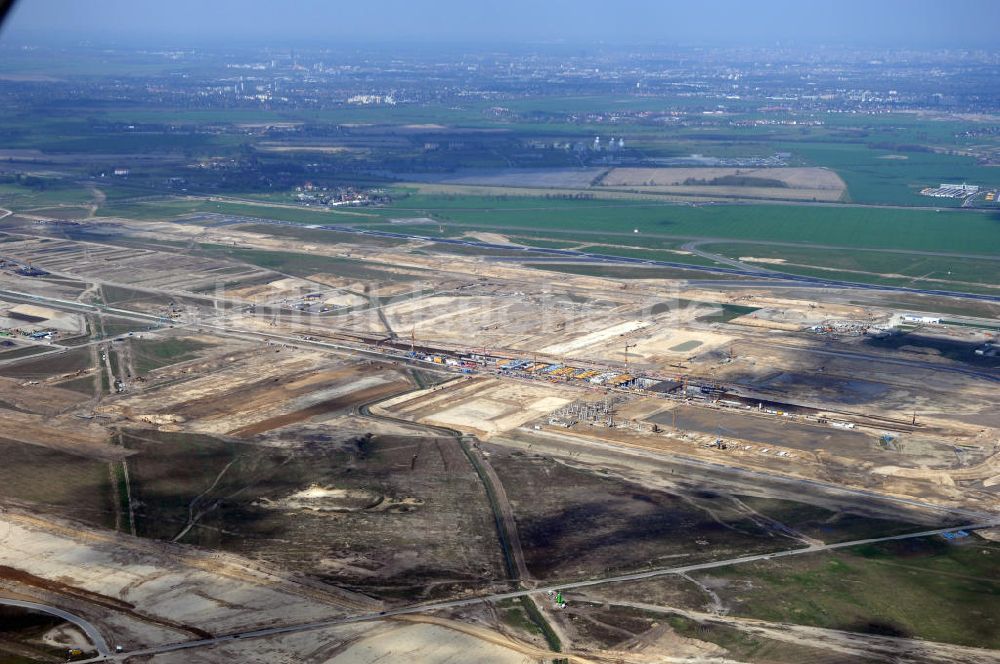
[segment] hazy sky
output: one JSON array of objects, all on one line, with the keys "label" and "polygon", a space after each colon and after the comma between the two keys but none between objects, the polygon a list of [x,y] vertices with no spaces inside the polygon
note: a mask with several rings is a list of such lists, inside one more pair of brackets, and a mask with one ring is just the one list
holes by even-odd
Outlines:
[{"label": "hazy sky", "polygon": [[818,43],[923,47],[935,46],[996,48],[1000,43],[1000,0],[477,0],[19,0],[2,32],[5,39],[84,38],[97,42],[154,39],[161,43],[252,42],[275,44],[356,42],[398,40],[436,42],[516,42],[627,43],[643,42],[771,45],[777,42],[809,46]]}]

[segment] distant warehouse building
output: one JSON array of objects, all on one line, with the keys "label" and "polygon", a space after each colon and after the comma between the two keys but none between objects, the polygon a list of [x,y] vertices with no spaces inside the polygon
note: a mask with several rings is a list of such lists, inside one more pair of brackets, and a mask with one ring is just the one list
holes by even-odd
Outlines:
[{"label": "distant warehouse building", "polygon": [[981,188],[977,185],[959,184],[952,184],[942,183],[936,188],[929,187],[921,190],[921,194],[927,196],[941,198],[963,198],[977,194]]},{"label": "distant warehouse building", "polygon": [[969,185],[964,183],[960,184],[949,184],[941,183],[940,188],[948,189],[952,189],[970,194],[974,193],[978,193],[980,187],[977,185]]},{"label": "distant warehouse building", "polygon": [[940,324],[941,320],[939,317],[924,316],[915,314],[902,314],[901,319],[902,323],[921,324]]}]

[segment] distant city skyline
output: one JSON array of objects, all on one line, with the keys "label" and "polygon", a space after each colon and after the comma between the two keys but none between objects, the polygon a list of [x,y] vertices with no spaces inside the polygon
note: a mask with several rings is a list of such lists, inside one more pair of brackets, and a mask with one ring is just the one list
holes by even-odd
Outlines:
[{"label": "distant city skyline", "polygon": [[362,2],[228,0],[155,2],[130,0],[19,0],[4,26],[0,38],[9,41],[85,40],[95,43],[131,43],[151,39],[160,44],[197,45],[246,43],[323,45],[368,42],[523,44],[527,43],[612,44],[647,43],[767,46],[801,46],[851,44],[897,48],[996,48],[1000,3],[990,0],[957,0],[944,4],[927,0],[832,0],[809,2],[782,0],[757,1],[715,0],[682,3],[628,0],[612,3],[593,0],[509,0],[503,3],[479,3],[462,0],[373,0]]}]

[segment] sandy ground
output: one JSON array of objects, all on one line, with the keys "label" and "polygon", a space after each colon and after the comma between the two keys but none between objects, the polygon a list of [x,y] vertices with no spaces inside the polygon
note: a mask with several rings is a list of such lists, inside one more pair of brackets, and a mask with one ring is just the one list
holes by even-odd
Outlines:
[{"label": "sandy ground", "polygon": [[[847,187],[835,172],[822,168],[773,168],[751,169],[721,168],[617,168],[610,171],[601,184],[607,187],[627,187],[631,190],[669,195],[739,198],[763,198],[797,200],[838,201]],[[709,181],[725,176],[741,176],[782,181],[784,186],[725,185],[700,184],[692,181],[699,180]]]},{"label": "sandy ground", "polygon": [[692,327],[683,326],[677,322],[677,317],[672,314],[652,321],[629,321],[543,347],[540,352],[553,357],[563,358],[568,362],[579,360],[604,364],[623,364],[626,358],[625,351],[626,340],[629,345],[628,358],[630,365],[646,369],[659,369],[673,372],[668,365],[714,350],[731,342],[735,338],[725,333],[703,329],[708,326]]},{"label": "sandy ground", "polygon": [[610,339],[616,338],[643,329],[651,323],[644,321],[637,321],[633,320],[621,323],[578,337],[568,342],[550,345],[542,348],[540,352],[551,355],[566,355],[582,349],[600,344]]},{"label": "sandy ground", "polygon": [[75,625],[67,623],[56,627],[43,634],[41,640],[47,645],[66,649],[77,648],[86,652],[94,650],[94,647],[81,629]]},{"label": "sandy ground", "polygon": [[802,324],[787,321],[775,320],[762,316],[761,312],[757,312],[756,314],[743,316],[737,318],[730,321],[731,324],[775,330],[792,331],[796,331],[803,328]]},{"label": "sandy ground", "polygon": [[403,302],[385,307],[384,312],[392,325],[401,330],[407,330],[415,328],[420,331],[435,332],[435,334],[460,326],[468,329],[493,322],[496,318],[489,313],[497,307],[510,304],[502,299],[476,296],[459,297],[453,296],[433,296]]},{"label": "sandy ground", "polygon": [[525,423],[549,413],[572,401],[577,396],[565,388],[542,384],[519,383],[490,379],[457,380],[444,387],[409,394],[383,403],[379,406],[397,417],[474,432],[487,436],[519,427]]},{"label": "sandy ground", "polygon": [[343,291],[337,291],[330,294],[324,300],[324,304],[336,307],[345,307],[362,305],[366,303],[367,299],[359,295]]},{"label": "sandy ground", "polygon": [[[51,309],[29,305],[18,305],[4,311],[0,308],[0,328],[29,330],[54,329],[70,334],[78,334],[83,332],[85,328],[83,317],[77,314],[57,311]],[[41,320],[32,321],[19,318],[15,314],[19,314]]]},{"label": "sandy ground", "polygon": [[472,663],[495,664],[527,664],[539,661],[537,657],[531,657],[497,644],[433,624],[411,624],[397,627],[387,632],[376,634],[353,643],[341,653],[328,660],[329,664],[379,664],[387,660],[423,662],[429,664],[461,664]]},{"label": "sandy ground", "polygon": [[786,259],[774,258],[761,258],[750,256],[740,256],[738,260],[742,262],[760,263],[769,264],[782,264],[786,263]]},{"label": "sandy ground", "polygon": [[650,192],[662,196],[676,195],[688,198],[719,199],[762,199],[808,201],[836,202],[840,200],[843,192],[832,189],[803,189],[787,187],[762,187],[709,185],[703,186],[678,186],[629,187],[630,191]]},{"label": "sandy ground", "polygon": [[1000,484],[1000,452],[996,452],[979,464],[958,469],[933,469],[924,467],[916,468],[902,468],[897,466],[888,465],[875,468],[871,471],[878,474],[923,479],[953,487],[957,481],[972,481],[981,480],[986,488]]},{"label": "sandy ground", "polygon": [[511,242],[507,236],[496,233],[484,232],[476,232],[472,233],[466,233],[465,237],[482,242],[504,244],[510,244]]},{"label": "sandy ground", "polygon": [[339,401],[349,402],[354,394],[362,396],[370,391],[389,390],[406,387],[398,374],[389,370],[378,371],[359,364],[331,362],[328,356],[317,352],[286,349],[279,353],[263,349],[233,357],[224,356],[171,368],[161,376],[167,380],[176,371],[179,377],[191,376],[190,380],[178,381],[160,389],[134,393],[102,408],[103,412],[137,421],[160,423],[170,421],[192,431],[211,433],[241,432],[250,435],[325,414],[319,404],[328,404],[327,412],[340,408]]},{"label": "sandy ground", "polygon": [[0,377],[0,401],[21,411],[47,415],[58,415],[78,406],[87,400],[86,395],[42,382],[33,383],[41,377],[30,375],[25,372],[22,379]]},{"label": "sandy ground", "polygon": [[27,304],[20,304],[11,308],[10,312],[27,316],[45,319],[50,319],[55,317],[58,315],[56,311],[50,308]]},{"label": "sandy ground", "polygon": [[[47,242],[37,239],[21,239],[4,244],[5,254],[57,274],[72,274],[80,277],[128,287],[153,288],[171,291],[195,291],[215,288],[223,280],[217,272],[220,267],[232,265],[216,259],[155,251],[90,244],[86,245],[66,240],[52,240]],[[266,275],[275,275],[269,271],[247,266],[226,274],[225,281],[256,280]]]},{"label": "sandy ground", "polygon": [[50,417],[19,412],[0,408],[0,437],[28,444],[41,446],[81,456],[107,460],[115,460],[127,455],[126,451],[109,443],[109,434],[105,429],[70,416]]},{"label": "sandy ground", "polygon": [[[661,364],[665,361],[676,362],[678,359],[697,355],[724,345],[732,341],[733,337],[725,334],[699,329],[693,329],[656,327],[648,336],[637,336],[633,341],[635,347],[628,350],[632,361]],[[620,361],[624,359],[624,349],[613,348],[608,350],[607,356]]]},{"label": "sandy ground", "polygon": [[[420,616],[413,619],[430,622],[393,621],[362,623],[259,640],[220,645],[210,648],[159,655],[151,659],[156,664],[205,664],[223,661],[235,661],[251,664],[387,664],[401,662],[418,662],[422,664],[539,664],[550,661],[554,654],[516,642],[496,632],[448,620]],[[574,664],[584,661],[572,656]]]},{"label": "sandy ground", "polygon": [[342,614],[347,608],[374,607],[374,602],[331,588],[329,594],[319,594],[236,556],[198,551],[190,547],[138,540],[119,534],[89,529],[76,523],[39,519],[16,507],[0,513],[0,533],[4,534],[0,554],[0,564],[43,579],[58,579],[60,583],[95,598],[126,613],[135,612],[170,626],[221,633],[239,628],[301,622]]}]

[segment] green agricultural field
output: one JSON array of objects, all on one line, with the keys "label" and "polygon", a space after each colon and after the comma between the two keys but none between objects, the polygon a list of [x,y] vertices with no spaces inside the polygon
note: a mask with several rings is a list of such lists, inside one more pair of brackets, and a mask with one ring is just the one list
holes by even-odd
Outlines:
[{"label": "green agricultural field", "polygon": [[733,614],[776,622],[790,622],[834,629],[911,637],[986,648],[1000,648],[1000,569],[996,561],[1000,554],[1000,545],[975,538],[954,544],[937,537],[871,544],[831,553],[811,554],[710,570],[696,575],[726,584],[715,586]]},{"label": "green agricultural field", "polygon": [[638,228],[641,234],[693,238],[716,238],[804,242],[852,247],[884,248],[993,254],[1000,253],[1000,235],[997,231],[998,220],[989,213],[805,205],[661,205],[638,202],[613,204],[601,201],[552,201],[541,198],[500,199],[472,197],[410,196],[395,209],[409,216],[431,216],[446,222],[490,229],[573,232],[629,232]]},{"label": "green agricultural field", "polygon": [[101,323],[102,333],[96,333],[93,335],[94,339],[103,339],[116,337],[131,332],[147,329],[151,329],[161,326],[151,323],[142,323],[134,321],[106,316],[102,316]]},{"label": "green agricultural field", "polygon": [[524,249],[517,248],[509,249],[445,244],[441,243],[434,245],[434,252],[448,254],[472,256],[523,257],[531,254],[526,254]]},{"label": "green agricultural field", "polygon": [[25,211],[37,216],[58,219],[81,219],[89,216],[90,209],[85,207],[79,206],[68,205],[66,206],[61,206],[34,208]]},{"label": "green agricultural field", "polygon": [[[993,285],[1000,285],[1000,260],[978,259],[890,252],[829,249],[763,244],[720,243],[701,245],[701,249],[733,258],[748,257],[785,260],[784,264],[763,266],[785,272],[869,283],[910,286],[917,285],[929,288],[941,288],[971,292],[1000,293]],[[930,280],[942,280],[949,283],[941,283]]]},{"label": "green agricultural field", "polygon": [[936,186],[943,182],[965,182],[994,187],[1000,185],[1000,174],[993,168],[977,165],[974,158],[937,153],[911,144],[906,144],[897,136],[893,136],[891,142],[868,137],[865,143],[789,143],[781,146],[814,165],[827,167],[837,172],[847,184],[849,200],[858,203],[939,207],[958,206],[961,201],[953,199],[935,199],[922,196],[918,193],[923,187]]},{"label": "green agricultural field", "polygon": [[34,141],[30,147],[50,153],[70,153],[91,154],[105,152],[117,154],[140,154],[186,152],[207,153],[229,145],[235,145],[238,137],[209,135],[197,133],[179,134],[156,133],[152,134],[126,133],[113,133],[105,135],[88,135],[73,137],[58,136]]},{"label": "green agricultural field", "polygon": [[0,183],[0,207],[15,211],[19,211],[50,206],[89,204],[93,198],[91,190],[71,182],[62,180],[37,178],[32,181],[36,184]]},{"label": "green agricultural field", "polygon": [[408,210],[416,212],[429,211],[444,213],[449,211],[462,212],[490,212],[501,213],[521,211],[521,212],[548,213],[554,211],[578,211],[582,209],[606,209],[662,207],[663,204],[629,200],[611,201],[583,198],[548,198],[541,196],[495,195],[484,196],[467,194],[421,194],[413,193],[406,197],[400,197],[391,207],[396,210]]},{"label": "green agricultural field", "polygon": [[[531,232],[519,231],[515,234],[507,234],[513,238],[545,238],[554,242],[560,246],[571,247],[600,253],[601,245],[609,245],[613,248],[621,248],[625,250],[677,250],[688,240],[659,236],[636,234],[632,228],[627,231],[613,233],[585,232],[570,230],[558,230]],[[576,241],[571,241],[571,238],[580,238]],[[546,246],[541,243],[536,246]],[[631,255],[622,253],[617,255]]]},{"label": "green agricultural field", "polygon": [[162,200],[130,202],[126,201],[110,203],[101,207],[98,214],[105,217],[120,217],[136,219],[168,219],[198,212],[205,212],[290,221],[306,224],[317,224],[371,221],[380,220],[379,212],[374,210],[358,211],[343,211],[312,208],[257,205],[251,203],[217,202],[204,199],[166,199]]},{"label": "green agricultural field", "polygon": [[880,658],[859,658],[853,655],[835,655],[826,650],[764,637],[717,622],[711,621],[700,622],[678,614],[667,614],[666,620],[674,631],[680,636],[716,644],[727,651],[727,655],[737,661],[767,664],[773,664],[779,662],[814,662],[818,664],[880,664],[885,661]]},{"label": "green agricultural field", "polygon": [[[974,282],[1000,284],[1000,259],[957,258],[953,257],[877,251],[851,251],[843,249],[820,249],[805,247],[774,245],[730,243],[700,245],[700,249],[734,258],[745,256],[780,259],[805,266],[824,267],[840,270],[869,272],[875,274],[895,274],[918,278],[932,278]],[[785,269],[782,265],[774,269]]]},{"label": "green agricultural field", "polygon": [[512,242],[532,247],[543,248],[565,249],[578,247],[580,243],[569,241],[565,241],[532,237],[520,235],[509,236]]},{"label": "green agricultural field", "polygon": [[134,338],[131,342],[133,351],[136,371],[143,375],[155,369],[195,358],[195,352],[211,346],[191,339],[181,338],[169,338],[160,340],[138,340]]},{"label": "green agricultural field", "polygon": [[690,105],[697,106],[704,102],[682,97],[650,97],[615,94],[617,95],[543,96],[533,96],[529,98],[510,100],[504,104],[512,110],[523,113],[538,112],[561,114],[590,113],[621,111],[663,111],[668,105],[672,106],[683,103]]},{"label": "green agricultural field", "polygon": [[905,277],[889,277],[860,272],[848,272],[826,269],[784,265],[777,267],[783,272],[792,274],[876,285],[922,289],[933,289],[967,293],[997,295],[998,289],[989,285],[968,284],[964,282],[941,280],[933,281],[925,278]]},{"label": "green agricultural field", "polygon": [[646,267],[626,265],[582,264],[565,263],[527,263],[526,267],[561,273],[617,279],[654,279],[741,280],[738,276],[668,267]]},{"label": "green agricultural field", "polygon": [[131,110],[107,110],[100,116],[108,121],[123,122],[203,124],[214,123],[304,122],[373,124],[446,124],[461,123],[464,127],[488,124],[481,113],[481,109],[489,104],[470,102],[464,109],[444,104],[385,106],[346,106],[341,108],[322,110],[301,109],[297,110],[267,111],[258,109],[167,110],[160,108],[142,108]]},{"label": "green agricultural field", "polygon": [[360,242],[390,247],[406,244],[408,240],[370,236],[362,236],[350,233],[301,227],[297,226],[262,224],[244,224],[231,227],[238,230],[269,235],[275,237],[302,240],[308,242],[322,244],[355,244]]},{"label": "green agricultural field", "polygon": [[694,265],[719,266],[717,262],[697,255],[676,252],[639,249],[628,247],[610,247],[606,245],[590,245],[579,248],[585,252],[613,256],[621,256],[649,260],[673,262]]},{"label": "green agricultural field", "polygon": [[396,233],[416,235],[430,237],[437,237],[448,238],[459,237],[465,234],[465,230],[460,228],[450,227],[447,225],[434,225],[426,223],[373,223],[369,224],[365,223],[364,228],[369,229]]},{"label": "green agricultural field", "polygon": [[216,209],[217,204],[211,204],[206,201],[190,199],[180,199],[174,200],[164,199],[152,201],[118,201],[110,200],[99,208],[97,215],[103,217],[117,217],[141,220],[154,220],[167,219],[196,212],[221,211]]}]

